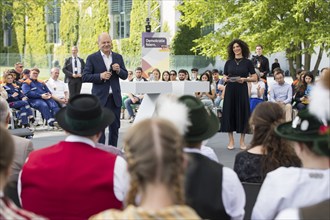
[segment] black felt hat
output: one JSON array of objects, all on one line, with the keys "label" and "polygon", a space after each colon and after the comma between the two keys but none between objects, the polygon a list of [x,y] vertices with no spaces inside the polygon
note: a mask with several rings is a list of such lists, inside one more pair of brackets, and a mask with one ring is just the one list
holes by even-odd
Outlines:
[{"label": "black felt hat", "polygon": [[110,109],[104,108],[101,105],[99,100],[96,96],[88,94],[81,94],[73,97],[69,102],[66,107],[62,108],[55,116],[58,123],[64,130],[70,133],[75,134],[81,136],[90,136],[94,135],[98,133],[104,129],[114,121],[115,117],[113,113]]}]

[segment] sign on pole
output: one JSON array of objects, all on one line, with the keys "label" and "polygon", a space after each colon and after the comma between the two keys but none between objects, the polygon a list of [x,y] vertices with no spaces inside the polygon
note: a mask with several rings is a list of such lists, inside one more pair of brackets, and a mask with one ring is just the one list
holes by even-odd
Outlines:
[{"label": "sign on pole", "polygon": [[170,52],[169,47],[169,35],[168,33],[158,32],[143,32],[142,35],[142,69],[147,73],[152,71],[152,69],[156,68],[160,69],[161,72],[165,70],[169,70],[169,56]]}]

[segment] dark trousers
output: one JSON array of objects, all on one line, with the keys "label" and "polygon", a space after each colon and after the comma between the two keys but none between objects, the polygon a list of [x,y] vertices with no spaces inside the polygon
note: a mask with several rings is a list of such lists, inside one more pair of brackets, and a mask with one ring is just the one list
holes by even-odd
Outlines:
[{"label": "dark trousers", "polygon": [[[108,145],[113,145],[111,146],[117,147],[118,137],[120,125],[120,118],[121,106],[117,107],[114,102],[113,96],[111,93],[108,97],[107,103],[106,103],[105,107],[110,109],[114,114],[115,115],[115,119],[113,123],[107,128],[109,128]],[[99,140],[99,143],[101,143],[105,144],[105,135],[104,130]]]},{"label": "dark trousers", "polygon": [[82,85],[82,79],[80,78],[70,78],[68,84],[69,91],[70,97],[71,98],[76,95],[79,94],[80,94],[81,89]]}]

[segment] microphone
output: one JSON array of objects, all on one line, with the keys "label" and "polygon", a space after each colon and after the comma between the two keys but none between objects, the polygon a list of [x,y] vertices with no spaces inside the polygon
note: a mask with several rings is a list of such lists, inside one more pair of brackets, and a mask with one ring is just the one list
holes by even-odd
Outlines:
[{"label": "microphone", "polygon": [[[109,70],[107,72],[113,73],[111,72],[113,72],[112,67],[113,62],[110,66]],[[104,78],[103,82],[109,81],[105,79]]]}]

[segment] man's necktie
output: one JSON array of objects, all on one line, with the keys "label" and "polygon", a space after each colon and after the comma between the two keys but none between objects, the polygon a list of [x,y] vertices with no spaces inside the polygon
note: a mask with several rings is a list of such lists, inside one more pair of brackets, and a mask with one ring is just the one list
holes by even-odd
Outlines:
[{"label": "man's necktie", "polygon": [[77,60],[75,56],[74,61],[74,74],[77,74],[78,73],[77,69],[78,71],[77,66]]}]

